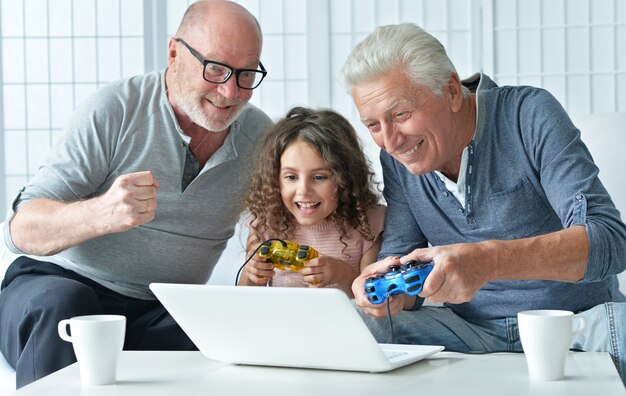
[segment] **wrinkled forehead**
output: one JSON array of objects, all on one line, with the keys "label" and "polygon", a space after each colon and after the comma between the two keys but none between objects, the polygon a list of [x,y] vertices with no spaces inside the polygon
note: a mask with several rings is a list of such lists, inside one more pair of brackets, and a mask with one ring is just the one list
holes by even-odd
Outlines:
[{"label": "wrinkled forehead", "polygon": [[354,85],[352,89],[352,97],[362,119],[367,119],[375,115],[386,113],[405,105],[413,105],[418,102],[428,88],[415,85],[405,77],[401,75],[387,75],[379,79],[376,79]]}]

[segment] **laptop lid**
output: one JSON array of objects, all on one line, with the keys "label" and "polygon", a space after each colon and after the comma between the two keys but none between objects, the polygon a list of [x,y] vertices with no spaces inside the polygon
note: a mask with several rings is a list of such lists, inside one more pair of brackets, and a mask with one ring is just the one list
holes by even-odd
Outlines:
[{"label": "laptop lid", "polygon": [[379,372],[386,371],[420,360],[442,350],[440,346],[389,345],[402,357],[390,360],[376,341],[348,298],[341,290],[330,288],[316,289],[300,288],[173,284],[153,283],[149,287],[206,358],[237,364],[243,364]]}]

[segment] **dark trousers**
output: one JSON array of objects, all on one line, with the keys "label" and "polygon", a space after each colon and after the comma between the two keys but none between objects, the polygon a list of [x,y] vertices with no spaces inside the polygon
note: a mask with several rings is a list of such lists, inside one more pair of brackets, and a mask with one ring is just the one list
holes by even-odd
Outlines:
[{"label": "dark trousers", "polygon": [[127,317],[125,350],[198,350],[195,346],[158,301],[134,299],[117,293],[75,273],[48,262],[43,262],[20,256],[7,269],[0,296],[0,351],[16,370],[16,384],[19,388],[71,364],[76,361],[72,344],[64,341],[58,336],[57,327],[60,320],[82,315],[107,314],[119,314]]}]

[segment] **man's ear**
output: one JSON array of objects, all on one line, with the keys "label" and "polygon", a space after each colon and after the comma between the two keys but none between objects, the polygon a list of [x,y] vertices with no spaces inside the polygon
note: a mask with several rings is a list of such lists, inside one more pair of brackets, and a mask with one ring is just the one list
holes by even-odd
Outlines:
[{"label": "man's ear", "polygon": [[177,55],[177,41],[172,38],[170,38],[168,45],[168,66],[169,68],[173,68],[175,63],[175,59]]},{"label": "man's ear", "polygon": [[447,86],[448,90],[448,94],[450,99],[450,107],[453,112],[457,112],[461,109],[463,101],[462,86],[460,79],[456,73],[451,73],[451,75]]}]

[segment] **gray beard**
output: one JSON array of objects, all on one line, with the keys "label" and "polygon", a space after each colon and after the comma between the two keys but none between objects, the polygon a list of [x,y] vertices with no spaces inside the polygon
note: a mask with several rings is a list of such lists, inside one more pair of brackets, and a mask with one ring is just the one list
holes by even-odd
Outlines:
[{"label": "gray beard", "polygon": [[175,78],[174,85],[172,95],[180,110],[194,123],[210,132],[221,132],[228,128],[241,113],[244,107],[242,106],[234,113],[226,119],[215,119],[206,114],[200,105],[200,100],[206,100],[204,95],[181,95],[180,92],[185,92],[188,85],[185,80],[184,82],[179,78]]},{"label": "gray beard", "polygon": [[[176,94],[173,95],[179,107],[190,120],[210,132],[220,132],[228,128],[240,114],[244,107],[240,108],[227,119],[216,120],[207,115],[204,110],[200,107],[199,102],[193,101],[191,97],[188,96],[184,97],[180,97]],[[205,100],[204,98],[199,100]]]}]

